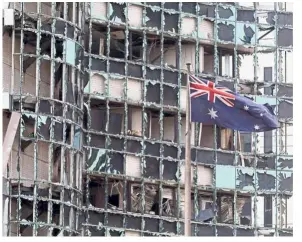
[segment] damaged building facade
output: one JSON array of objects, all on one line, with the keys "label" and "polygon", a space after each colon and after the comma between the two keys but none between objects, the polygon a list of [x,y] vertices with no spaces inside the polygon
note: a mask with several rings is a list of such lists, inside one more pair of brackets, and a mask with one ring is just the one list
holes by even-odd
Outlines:
[{"label": "damaged building facade", "polygon": [[201,3],[179,2],[103,3],[99,2],[83,3],[27,3],[6,3],[3,10],[3,187],[3,236],[182,236],[184,232],[184,173],[186,94],[186,63],[191,63],[191,72],[198,76],[218,83],[253,99],[256,103],[272,105],[280,123],[280,129],[262,133],[245,133],[208,125],[193,124],[191,144],[192,174],[191,202],[192,206],[192,236],[293,236],[293,141],[293,78],[292,71],[293,37],[293,3]]}]

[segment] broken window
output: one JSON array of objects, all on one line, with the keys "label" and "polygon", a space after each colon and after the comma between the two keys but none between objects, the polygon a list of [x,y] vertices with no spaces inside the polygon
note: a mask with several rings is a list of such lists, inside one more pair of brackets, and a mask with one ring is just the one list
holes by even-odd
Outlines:
[{"label": "broken window", "polygon": [[110,110],[109,117],[109,127],[108,132],[114,134],[119,134],[123,133],[124,128],[123,111],[125,111],[121,108],[113,108]]},{"label": "broken window", "polygon": [[113,73],[121,75],[125,75],[125,62],[119,61],[112,61],[114,60],[110,61],[110,66],[109,70],[112,74]]},{"label": "broken window", "polygon": [[[108,133],[115,134],[122,134],[124,131],[124,108],[119,106],[113,105],[114,104],[110,105],[109,117],[108,128]],[[91,129],[97,130],[98,131],[105,132],[105,130],[107,126],[107,113],[105,104],[101,104],[97,106],[99,107],[92,107],[91,110]]]},{"label": "broken window", "polygon": [[272,227],[273,223],[272,219],[272,214],[273,200],[271,195],[265,195],[264,198],[264,227]]},{"label": "broken window", "polygon": [[255,22],[255,11],[251,10],[239,10],[238,8],[237,13],[237,21],[243,21],[252,23]]},{"label": "broken window", "polygon": [[257,153],[262,154],[271,154],[276,151],[275,145],[272,145],[276,142],[275,141],[273,138],[275,135],[276,134],[272,132],[274,131],[267,131],[265,132],[257,133],[256,142],[257,140],[256,147]]},{"label": "broken window", "polygon": [[204,58],[204,68],[203,73],[212,75],[213,73],[214,75],[214,57],[212,53],[206,52],[205,51]]},{"label": "broken window", "polygon": [[130,195],[131,193],[131,198],[130,211],[136,213],[141,213],[143,212],[142,201],[142,192],[141,185],[139,184],[129,184],[129,188],[128,190]]},{"label": "broken window", "polygon": [[252,204],[257,207],[257,212],[256,221],[258,226],[261,227],[274,228],[276,225],[276,211],[278,215],[278,222],[277,226],[284,229],[292,229],[292,224],[293,220],[292,213],[292,202],[293,200],[291,196],[281,195],[277,197],[277,206],[276,203],[276,199],[274,195],[266,194],[262,196],[258,196],[256,204],[252,200]]},{"label": "broken window", "polygon": [[161,77],[160,78],[161,74],[161,70],[157,68],[146,67],[146,78],[150,80],[159,81]]},{"label": "broken window", "polygon": [[125,15],[124,12],[125,7],[126,9],[126,4],[120,3],[113,3],[111,2],[110,4],[112,8],[112,12],[109,19],[115,22],[125,23],[126,21]]},{"label": "broken window", "polygon": [[278,174],[278,182],[279,180],[278,189],[279,191],[284,192],[286,191],[291,192],[293,191],[293,173],[289,171],[283,171]]},{"label": "broken window", "polygon": [[[201,221],[207,223],[211,222],[213,219],[215,215],[215,212],[213,206],[213,201],[212,196],[206,195],[207,194],[203,194],[198,196],[198,207],[197,205],[198,211],[196,216],[196,220],[199,221]],[[195,206],[192,206],[192,211],[193,210]]]},{"label": "broken window", "polygon": [[142,111],[140,108],[130,107],[129,106],[128,113],[128,126],[127,135],[136,136],[142,136],[142,128],[143,122],[142,115]]},{"label": "broken window", "polygon": [[169,12],[164,12],[164,17],[165,21],[164,24],[164,29],[165,31],[169,31],[174,33],[178,33],[178,22],[179,14],[173,14]]},{"label": "broken window", "polygon": [[285,196],[279,196],[277,208],[278,210],[278,218],[279,224],[277,225],[281,228],[286,229],[293,229],[293,197],[283,195]]},{"label": "broken window", "polygon": [[146,147],[144,151],[145,155],[154,156],[155,156],[159,157],[160,155],[160,147],[161,145],[158,141],[157,143],[153,142],[148,142],[146,141],[145,143]]},{"label": "broken window", "polygon": [[293,96],[293,86],[289,84],[280,84],[279,83],[278,88],[277,96],[285,99],[286,98],[291,99]]},{"label": "broken window", "polygon": [[[176,206],[175,201],[175,189],[171,188],[163,188],[162,191],[162,201],[160,204],[159,195],[159,190],[157,190],[155,195],[153,196],[154,198],[151,208],[150,214],[160,215],[160,213],[161,212],[162,213],[161,215],[164,216],[169,216],[167,217],[175,216],[175,211],[176,213],[175,206]],[[152,190],[151,190],[150,194],[156,192]],[[150,187],[149,189],[148,187],[148,193],[149,191]],[[160,207],[161,205],[161,209]]]},{"label": "broken window", "polygon": [[[138,234],[149,236],[184,234],[184,223],[179,217],[184,218],[184,163],[185,157],[186,63],[191,63],[191,71],[196,74],[248,97],[261,104],[268,103],[274,106],[280,120],[280,129],[256,134],[233,131],[209,125],[192,124],[191,150],[193,191],[191,195],[192,215],[192,235],[229,236],[274,235],[277,230],[279,235],[287,235],[286,230],[292,230],[292,201],[293,177],[292,140],[293,132],[292,118],[293,94],[292,79],[292,39],[293,15],[283,11],[292,9],[292,4],[286,3],[267,4],[259,3],[157,3],[92,3],[84,5],[80,3],[41,3],[41,15],[33,13],[40,7],[35,3],[25,3],[23,11],[20,3],[9,4],[12,8],[16,6],[16,18],[4,19],[15,25],[4,26],[4,73],[5,89],[8,90],[12,66],[16,69],[14,76],[15,95],[22,91],[22,102],[14,96],[14,108],[22,111],[20,130],[21,138],[13,146],[7,182],[13,197],[22,195],[20,199],[9,201],[11,214],[7,228],[12,235],[44,235],[48,232],[54,236],[76,235],[84,228],[84,235],[101,236],[118,236]],[[81,195],[88,210],[88,217],[80,211]],[[50,190],[53,204],[41,201]],[[32,226],[32,220],[57,225],[37,226]],[[217,224],[213,226],[214,214],[218,213]],[[15,216],[20,201],[20,217]],[[52,182],[52,189],[48,189],[47,179]],[[40,41],[38,53],[36,49],[38,37]],[[121,210],[138,214],[122,214]],[[48,217],[40,211],[48,211]],[[67,225],[63,230],[59,224]],[[83,42],[84,50],[78,41]]]},{"label": "broken window", "polygon": [[234,131],[230,129],[219,129],[221,130],[220,133],[221,138],[220,141],[220,147],[221,149],[230,150],[234,150],[233,139],[234,135],[233,133]]},{"label": "broken window", "polygon": [[[105,203],[107,203],[107,208],[110,209],[115,209],[122,210],[123,208],[123,184],[121,181],[115,180],[108,180],[108,181],[107,185],[105,182],[105,180],[101,179],[99,180],[95,180],[91,181],[89,185],[90,195],[90,202],[92,206],[99,208],[105,208]],[[105,195],[105,186],[106,184],[107,186],[107,198]]]},{"label": "broken window", "polygon": [[[91,57],[91,68],[90,66],[91,71],[101,71],[106,72],[107,70],[107,61],[103,59],[100,59],[95,57]],[[87,59],[87,63],[88,65],[88,61]]]},{"label": "broken window", "polygon": [[[233,22],[225,21],[219,21],[218,25],[217,23],[218,29],[218,39],[222,41],[225,41],[234,42],[235,31],[235,27]],[[236,27],[239,28],[239,27],[240,26]],[[238,24],[239,26],[239,23]],[[237,37],[238,39],[238,36]]]},{"label": "broken window", "polygon": [[176,146],[173,145],[163,144],[164,151],[163,153],[165,154],[162,154],[166,157],[174,158],[177,159],[178,150]]},{"label": "broken window", "polygon": [[172,87],[167,85],[163,85],[163,103],[164,105],[173,106],[177,106],[178,97],[177,93],[179,93],[179,88],[177,87]]},{"label": "broken window", "polygon": [[[218,221],[221,223],[234,224],[235,212],[238,219],[236,219],[235,224],[239,224],[240,225],[242,221],[243,223],[244,224],[249,223],[248,219],[251,219],[251,212],[250,208],[243,210],[244,206],[246,202],[249,204],[250,198],[242,197],[237,197],[236,202],[236,208],[234,202],[234,196],[220,195],[217,197],[218,211]],[[234,209],[235,206],[235,211]]]},{"label": "broken window", "polygon": [[256,40],[255,36],[256,28],[254,24],[238,23],[236,25],[236,40],[237,44],[242,45],[255,45]]},{"label": "broken window", "polygon": [[247,133],[241,132],[239,134],[239,138],[240,142],[239,143],[240,147],[238,147],[239,151],[246,152],[252,152],[252,137],[251,133]]},{"label": "broken window", "polygon": [[73,41],[67,39],[65,43],[66,53],[66,63],[70,65],[75,65],[76,53],[76,43]]},{"label": "broken window", "polygon": [[107,122],[105,118],[106,116],[106,110],[102,109],[91,109],[90,113],[91,117],[91,129],[104,132],[106,127],[106,122]]},{"label": "broken window", "polygon": [[149,113],[150,123],[149,123],[150,125],[149,130],[150,130],[152,131],[149,131],[150,136],[150,138],[155,139],[160,139],[160,118],[159,113],[157,113],[151,112],[153,113]]},{"label": "broken window", "polygon": [[89,51],[89,42],[91,42],[91,54],[100,55],[107,55],[107,44],[105,40],[106,38],[107,28],[105,27],[98,27],[94,25],[92,25],[92,29],[90,35],[91,36],[85,36],[84,40],[85,46],[85,50],[88,51]]},{"label": "broken window", "polygon": [[124,111],[122,108],[116,107],[118,108],[113,108],[110,110],[109,117],[109,127],[108,132],[114,134],[122,134],[124,130],[124,124],[123,115]]},{"label": "broken window", "polygon": [[218,15],[220,19],[224,19],[235,20],[235,9],[234,7],[222,6],[218,6]]},{"label": "broken window", "polygon": [[264,46],[274,46],[276,41],[275,37],[276,35],[276,31],[274,26],[270,26],[268,27],[265,25],[259,25],[257,26],[258,30],[257,37],[258,35],[257,41],[259,45]]},{"label": "broken window", "polygon": [[160,163],[159,159],[151,157],[145,157],[145,164],[144,171],[144,175],[146,178],[155,179],[160,179]]},{"label": "broken window", "polygon": [[160,92],[161,94],[160,88],[160,84],[158,83],[154,84],[156,83],[148,82],[147,87],[146,101],[149,102],[153,102],[157,104],[160,104]]},{"label": "broken window", "polygon": [[142,69],[143,71],[142,67],[142,65],[136,64],[134,64],[128,63],[128,75],[132,77],[138,78],[142,78],[143,74]]},{"label": "broken window", "polygon": [[262,171],[258,170],[257,175],[257,189],[260,190],[265,190],[272,191],[276,189],[276,172],[270,170],[266,171]]},{"label": "broken window", "polygon": [[[144,198],[142,192],[141,185],[137,184],[130,184],[131,204],[131,212],[140,213],[145,212],[143,213],[152,214],[159,214],[159,210],[158,203],[159,196],[158,192],[159,190],[157,185],[147,184],[145,184],[144,191],[145,191]],[[143,207],[143,198],[145,201],[145,207]]]},{"label": "broken window", "polygon": [[[283,51],[283,50],[279,52],[279,57],[282,61],[282,64],[279,65],[283,68],[281,70],[282,76],[281,74],[283,82],[282,80],[281,82],[289,83],[293,83],[293,53],[290,51]],[[281,77],[280,78],[281,80]]]},{"label": "broken window", "polygon": [[253,191],[256,183],[255,178],[254,172],[252,169],[248,168],[237,168],[236,171],[236,188],[237,188],[241,190],[246,190]]},{"label": "broken window", "polygon": [[[258,56],[258,60],[257,71],[258,80],[262,82],[263,81],[268,83],[263,84],[268,87],[275,88],[274,83],[275,82],[274,78],[275,74],[275,66],[273,65],[268,66],[268,63],[274,63],[275,54],[273,53],[260,53],[256,56]],[[259,90],[261,94],[260,95],[264,94],[262,90],[261,91]],[[269,95],[272,95],[270,92]],[[257,92],[257,95],[259,95],[259,94]]]},{"label": "broken window", "polygon": [[177,161],[172,161],[164,159],[162,163],[163,165],[163,172],[162,176],[164,180],[172,180],[176,181],[177,179],[177,173],[178,167],[177,169],[178,163]]},{"label": "broken window", "polygon": [[203,16],[211,18],[215,18],[215,6],[213,5],[208,5],[199,3],[199,15],[202,16]]},{"label": "broken window", "polygon": [[[85,48],[87,52],[89,48],[89,41],[91,41],[91,54],[100,55],[106,56],[107,54],[111,57],[120,59],[124,59],[126,58],[125,43],[125,33],[123,30],[112,27],[110,27],[110,29],[109,53],[108,54],[107,52],[107,44],[106,38],[108,30],[107,27],[98,26],[94,24],[93,23],[90,37],[85,35]],[[128,58],[134,54],[131,51],[131,55],[129,52]],[[134,36],[135,40],[137,40],[138,35]],[[130,36],[132,36],[132,32],[130,32]]]},{"label": "broken window", "polygon": [[[233,61],[234,63],[233,56],[228,54],[227,55],[221,56],[221,74],[219,75],[224,76],[233,77]],[[230,87],[226,86],[229,88],[232,90],[232,89],[234,85],[232,82],[229,82]],[[224,85],[226,82],[220,85]]]},{"label": "broken window", "polygon": [[[146,23],[146,27],[151,28],[155,28],[153,29],[160,30],[161,28],[161,18],[162,20],[161,14],[161,10],[159,9],[151,8],[147,7],[146,10],[146,16],[147,18]],[[151,4],[149,3],[148,3],[149,5]]]},{"label": "broken window", "polygon": [[196,12],[196,7],[197,3],[193,2],[183,2],[182,5],[182,11],[185,12],[195,14]]},{"label": "broken window", "polygon": [[198,196],[198,212],[196,216],[196,221],[201,221],[207,223],[211,223],[214,218],[216,210],[217,212],[217,220],[219,223],[234,224],[234,218],[235,220],[235,224],[240,225],[250,225],[251,221],[251,197],[236,196],[236,207],[234,211],[235,204],[233,195],[221,194],[221,193],[217,195],[216,205],[213,204],[213,199],[212,194],[202,193]]},{"label": "broken window", "polygon": [[235,159],[234,153],[220,152],[219,150],[217,153],[217,164],[228,165],[234,165]]},{"label": "broken window", "polygon": [[162,121],[163,129],[163,140],[171,142],[175,142],[176,140],[176,133],[177,133],[175,128],[176,116],[172,114],[166,113],[164,113],[163,119],[161,122],[159,112],[149,111],[148,113],[147,111],[148,120],[151,120],[149,121],[148,122],[149,126],[145,127],[149,130],[149,137],[152,139],[160,139],[160,124]]},{"label": "broken window", "polygon": [[129,33],[129,53],[128,60],[134,60],[132,61],[142,62],[143,58],[143,48],[147,48],[145,47],[143,47],[143,35],[132,31],[130,32]]},{"label": "broken window", "polygon": [[[173,84],[178,85],[178,73],[173,71],[168,70],[164,70],[164,82]],[[164,86],[167,87],[164,89],[168,89],[168,90],[164,90],[165,93],[168,93],[169,87],[168,86]],[[175,87],[176,91],[178,91],[177,87],[176,89]],[[159,80],[160,80],[160,78],[156,79]],[[172,91],[173,93],[173,90]]]},{"label": "broken window", "polygon": [[125,59],[125,35],[124,31],[123,31],[119,29],[110,28],[110,35],[111,39],[110,44],[110,57]]},{"label": "broken window", "polygon": [[278,33],[277,42],[278,46],[283,47],[292,47],[293,45],[293,29],[285,28],[280,28],[278,29]]},{"label": "broken window", "polygon": [[166,2],[165,4],[164,2],[164,8],[167,9],[172,9],[178,11],[179,9],[179,3],[175,2],[177,3],[170,2]]},{"label": "broken window", "polygon": [[280,121],[287,122],[291,122],[293,118],[293,104],[292,100],[281,99],[279,100],[278,111],[278,117]]},{"label": "broken window", "polygon": [[289,123],[280,123],[281,125],[280,133],[281,137],[279,138],[281,138],[280,143],[281,141],[280,148],[280,152],[286,154],[292,155],[293,153],[293,124]]},{"label": "broken window", "polygon": [[164,187],[162,190],[162,216],[175,217],[176,215],[176,190],[177,189],[173,188]]},{"label": "broken window", "polygon": [[163,57],[164,66],[166,66],[170,67],[174,69],[176,68],[177,52],[177,48],[178,48],[176,39],[167,37],[164,37],[163,44],[163,52],[161,52],[161,39],[157,36],[150,36],[149,38],[148,36],[149,42],[149,50],[147,55],[148,57],[148,63],[159,66],[161,62],[161,57]]},{"label": "broken window", "polygon": [[235,150],[234,141],[236,142],[237,148],[238,151],[247,152],[251,152],[252,150],[252,137],[250,133],[238,132],[237,133],[237,141],[234,140],[235,136],[235,131],[229,129],[219,128],[218,131],[217,140],[217,144],[220,149],[227,150]]},{"label": "broken window", "polygon": [[178,118],[174,115],[164,114],[163,125],[164,134],[163,135],[163,140],[171,142],[174,142],[176,140],[176,136],[175,134],[177,133],[175,128],[176,118]]}]

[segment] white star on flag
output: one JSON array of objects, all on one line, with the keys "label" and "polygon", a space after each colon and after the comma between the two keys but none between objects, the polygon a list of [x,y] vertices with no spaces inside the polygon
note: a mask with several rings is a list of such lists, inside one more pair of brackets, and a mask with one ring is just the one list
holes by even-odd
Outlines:
[{"label": "white star on flag", "polygon": [[255,130],[259,130],[260,127],[257,125],[255,125],[254,128]]},{"label": "white star on flag", "polygon": [[261,113],[260,115],[262,118],[263,114],[263,113]]},{"label": "white star on flag", "polygon": [[244,107],[244,111],[245,109],[246,111],[250,109],[249,108],[246,104]]},{"label": "white star on flag", "polygon": [[219,116],[216,114],[218,112],[213,110],[215,109],[212,108],[207,110],[209,110],[209,113],[208,113],[211,117],[211,119],[214,119]]}]

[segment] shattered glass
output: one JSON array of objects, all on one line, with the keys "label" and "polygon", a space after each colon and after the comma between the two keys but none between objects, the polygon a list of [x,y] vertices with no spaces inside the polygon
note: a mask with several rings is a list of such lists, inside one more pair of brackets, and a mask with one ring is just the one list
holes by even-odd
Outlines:
[{"label": "shattered glass", "polygon": [[[139,3],[114,2],[106,3],[10,3],[8,8],[15,8],[14,27],[3,26],[3,67],[6,74],[3,78],[5,92],[12,90],[12,111],[21,112],[20,125],[17,129],[10,155],[4,190],[12,192],[6,199],[5,233],[14,236],[127,236],[131,234],[146,236],[184,236],[184,188],[185,136],[187,63],[191,63],[190,72],[201,78],[213,81],[251,99],[260,104],[270,103],[280,122],[278,131],[259,133],[236,132],[209,125],[196,125],[192,128],[191,147],[192,174],[191,187],[192,217],[191,234],[195,236],[240,236],[269,235],[292,236],[293,152],[293,78],[292,74],[293,20],[290,3],[230,3],[217,2],[195,3],[191,2]],[[8,136],[14,133],[9,130],[10,110],[5,110],[4,121]],[[16,70],[12,74],[12,62]],[[11,75],[15,78],[11,84]]]}]

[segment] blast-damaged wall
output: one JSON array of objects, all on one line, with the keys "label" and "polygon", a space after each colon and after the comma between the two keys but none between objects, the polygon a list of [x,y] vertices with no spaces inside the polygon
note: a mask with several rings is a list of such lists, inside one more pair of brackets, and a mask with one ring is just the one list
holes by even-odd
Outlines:
[{"label": "blast-damaged wall", "polygon": [[5,182],[6,229],[8,235],[54,235],[113,236],[180,236],[184,234],[184,174],[186,95],[186,63],[191,63],[191,72],[200,77],[211,80],[252,99],[259,104],[271,104],[280,122],[280,129],[262,133],[243,133],[205,124],[193,124],[191,144],[192,174],[192,236],[291,236],[293,232],[292,205],[293,158],[292,153],[293,100],[292,59],[292,11],[290,3],[253,4],[247,3],[110,3],[92,2],[88,3],[29,3],[10,5],[14,11],[13,26],[5,25],[4,42],[4,90],[12,94],[12,109],[6,112],[4,130],[12,129],[11,112],[21,113],[18,129],[13,142]]},{"label": "blast-damaged wall", "polygon": [[[4,222],[4,235],[18,236],[77,235],[81,233],[80,225],[78,221],[82,210],[83,190],[82,186],[83,156],[82,142],[83,108],[82,93],[83,87],[83,68],[82,61],[84,51],[81,38],[84,20],[83,15],[84,5],[77,3],[9,3],[8,9],[4,9],[5,18],[13,18],[12,24],[4,26],[3,41],[3,92],[10,92],[11,102],[10,110],[4,110],[4,142],[10,137],[14,139],[10,152],[9,160],[4,160],[7,164],[4,168],[3,175],[7,178],[4,183],[5,190],[3,199],[6,211],[3,216]],[[21,113],[20,119],[15,119],[13,113]],[[13,133],[11,124],[16,124],[17,132]],[[9,14],[13,9],[13,17]]]}]

